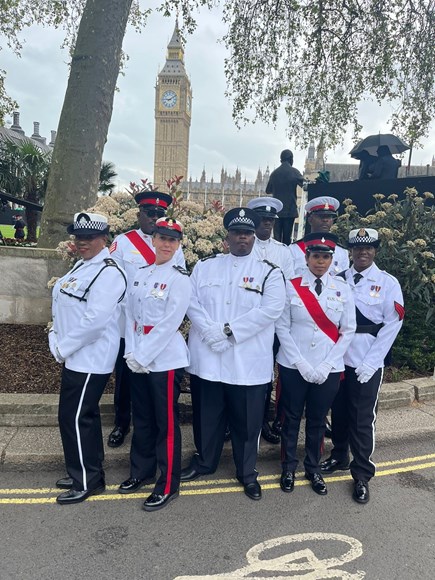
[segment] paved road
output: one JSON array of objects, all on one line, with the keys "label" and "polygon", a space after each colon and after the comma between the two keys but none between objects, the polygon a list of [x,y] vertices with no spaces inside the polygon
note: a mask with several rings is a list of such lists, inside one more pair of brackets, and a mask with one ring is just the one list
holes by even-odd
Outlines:
[{"label": "paved road", "polygon": [[329,495],[325,497],[316,496],[300,474],[294,493],[286,495],[280,491],[278,453],[275,460],[263,460],[260,465],[264,496],[261,502],[254,502],[245,497],[234,478],[231,462],[227,460],[211,480],[200,480],[184,486],[180,498],[161,511],[151,514],[140,510],[145,493],[125,497],[116,493],[116,485],[128,474],[115,470],[107,472],[109,488],[106,494],[75,506],[62,507],[55,504],[56,490],[51,487],[59,473],[0,473],[0,522],[2,533],[0,548],[0,580],[59,580],[65,578],[104,580],[144,579],[157,580],[186,580],[191,578],[260,579],[308,578],[313,579],[334,578],[384,580],[433,579],[435,575],[435,450],[431,436],[415,437],[406,443],[389,443],[377,449],[378,476],[371,483],[372,501],[362,507],[352,501],[350,477],[342,472],[329,478]]}]

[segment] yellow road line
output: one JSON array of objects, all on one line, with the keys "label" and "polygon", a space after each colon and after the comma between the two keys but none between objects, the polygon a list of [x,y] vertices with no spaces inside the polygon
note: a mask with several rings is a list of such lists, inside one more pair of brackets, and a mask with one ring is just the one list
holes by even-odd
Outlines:
[{"label": "yellow road line", "polygon": [[[59,488],[54,487],[50,488],[30,488],[0,489],[0,495],[16,495],[49,494],[60,493]],[[376,463],[377,468],[385,467],[393,465],[399,465],[424,461],[431,459],[435,459],[435,453],[425,455],[399,459],[383,462]],[[207,480],[202,478],[195,481],[184,483],[183,486],[195,487],[216,486],[227,484],[234,484],[236,478],[220,479],[211,479]],[[260,475],[257,479],[261,482],[279,479],[280,474],[271,474],[267,475]],[[351,476],[344,475],[342,476],[336,476],[333,478],[329,477],[327,481],[338,481],[342,479],[349,479]],[[108,485],[105,490],[112,491],[117,491],[120,485]],[[144,490],[153,489],[153,485],[148,485],[141,488]],[[377,472],[376,475],[378,476],[383,474]]]},{"label": "yellow road line", "polygon": [[[181,495],[206,495],[222,493],[239,493],[243,492],[243,488],[239,485],[235,487],[217,487],[198,489],[185,489],[183,484]],[[383,470],[376,473],[376,477],[379,477],[420,470],[427,469],[435,467],[435,462],[430,462],[422,464],[403,466],[392,469]],[[52,504],[56,501],[54,497],[49,498],[43,497],[37,498],[0,498],[0,504]],[[144,499],[145,493],[126,494],[113,494],[92,496],[86,501],[108,501],[134,499]],[[351,480],[351,475],[344,475],[324,478],[329,483]],[[278,482],[262,485],[263,490],[274,489],[278,489],[280,486]],[[311,483],[306,480],[296,480],[295,486],[305,486]],[[217,480],[218,485],[228,481],[233,484],[235,480]],[[47,488],[49,493],[56,492],[60,491]],[[23,490],[15,490],[16,494],[22,493]],[[110,488],[117,488],[117,486],[110,486]],[[5,490],[0,490],[1,495]],[[202,481],[203,485],[207,483]],[[37,489],[32,491],[36,493]]]}]

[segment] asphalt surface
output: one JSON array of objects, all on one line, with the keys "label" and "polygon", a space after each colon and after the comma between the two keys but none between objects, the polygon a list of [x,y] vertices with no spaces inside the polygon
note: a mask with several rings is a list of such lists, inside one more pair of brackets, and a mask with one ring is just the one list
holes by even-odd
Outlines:
[{"label": "asphalt surface", "polygon": [[52,488],[57,474],[45,470],[29,472],[2,472],[0,489],[0,516],[2,524],[1,561],[0,577],[4,580],[57,580],[68,577],[99,580],[132,579],[178,580],[214,578],[236,579],[335,578],[386,580],[433,579],[435,566],[435,454],[433,433],[391,439],[381,438],[375,455],[378,471],[370,485],[371,501],[365,505],[356,504],[351,497],[352,486],[347,472],[339,472],[328,478],[328,496],[316,496],[299,471],[296,488],[292,494],[284,494],[279,488],[279,449],[259,461],[260,480],[263,487],[263,499],[257,502],[248,499],[234,478],[234,468],[230,457],[224,457],[216,475],[182,485],[180,497],[163,510],[151,514],[143,511],[141,505],[150,488],[130,496],[121,496],[115,490],[126,474],[124,468],[107,469],[108,489],[105,494],[73,506],[59,506],[54,502],[58,491]]}]

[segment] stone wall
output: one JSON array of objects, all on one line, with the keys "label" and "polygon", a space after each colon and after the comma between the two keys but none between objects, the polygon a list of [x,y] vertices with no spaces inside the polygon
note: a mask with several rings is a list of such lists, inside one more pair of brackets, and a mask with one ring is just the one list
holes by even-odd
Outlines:
[{"label": "stone wall", "polygon": [[8,246],[0,246],[0,323],[15,324],[46,324],[51,318],[51,291],[47,287],[48,281],[55,276],[60,276],[68,271],[68,263],[62,260],[56,250]]}]

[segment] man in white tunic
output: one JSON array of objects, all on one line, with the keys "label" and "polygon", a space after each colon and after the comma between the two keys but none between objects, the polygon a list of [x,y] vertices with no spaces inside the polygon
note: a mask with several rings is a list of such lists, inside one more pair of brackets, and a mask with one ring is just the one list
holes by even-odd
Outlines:
[{"label": "man in white tunic", "polygon": [[[282,209],[283,205],[280,200],[272,197],[260,197],[249,200],[247,207],[254,210],[261,217],[261,221],[256,230],[253,251],[261,260],[267,260],[280,267],[286,280],[290,280],[293,276],[293,259],[289,247],[271,237],[274,227],[275,221],[279,218],[278,214]],[[280,441],[280,431],[275,432],[269,423],[270,404],[273,385],[272,380],[268,387],[265,405],[263,423],[261,432],[263,439],[273,444],[278,444]],[[275,334],[273,349],[273,353],[275,358],[279,348],[279,342]],[[279,409],[277,409],[277,417],[281,414]]]},{"label": "man in white tunic", "polygon": [[218,465],[224,441],[225,427],[229,422],[237,478],[244,487],[245,495],[254,500],[261,499],[261,488],[257,480],[256,462],[259,437],[262,423],[266,391],[273,374],[273,360],[272,349],[274,334],[274,323],[284,309],[285,289],[283,275],[278,267],[266,261],[259,260],[252,251],[255,239],[254,232],[260,221],[259,215],[248,208],[234,208],[225,214],[224,221],[230,253],[209,257],[197,263],[191,276],[192,298],[187,314],[192,323],[188,341],[191,358],[188,370],[191,374],[194,437],[197,450],[188,467],[182,470],[181,481],[190,481],[204,474],[214,473]]}]

